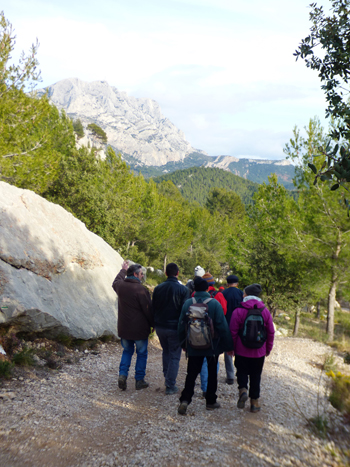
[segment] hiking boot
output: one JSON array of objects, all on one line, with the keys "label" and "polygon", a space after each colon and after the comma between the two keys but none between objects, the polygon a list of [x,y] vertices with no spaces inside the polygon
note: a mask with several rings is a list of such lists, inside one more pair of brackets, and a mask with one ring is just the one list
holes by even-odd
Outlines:
[{"label": "hiking boot", "polygon": [[239,390],[239,398],[237,403],[237,407],[241,409],[243,409],[245,406],[245,402],[246,402],[248,398],[247,390],[246,388],[242,388],[240,389]]},{"label": "hiking boot", "polygon": [[149,385],[149,384],[142,379],[143,380],[140,380],[136,381],[135,386],[136,390],[139,390],[144,389],[150,386]]},{"label": "hiking boot", "polygon": [[217,402],[213,403],[215,404],[206,404],[206,409],[208,410],[212,410],[220,408],[222,406]]},{"label": "hiking boot", "polygon": [[182,401],[179,406],[178,409],[178,414],[182,415],[186,415],[187,408],[188,406],[188,402],[186,401]]},{"label": "hiking boot", "polygon": [[166,387],[166,389],[165,394],[167,395],[171,395],[175,394],[179,391],[178,387],[174,386],[172,387]]},{"label": "hiking boot", "polygon": [[231,385],[235,384],[234,383],[234,379],[227,378],[226,380],[226,384]]},{"label": "hiking boot", "polygon": [[127,388],[127,377],[124,375],[119,375],[118,382],[118,387],[123,390],[126,390]]},{"label": "hiking boot", "polygon": [[259,400],[257,399],[251,399],[251,402],[250,411],[254,413],[258,412],[262,409],[261,408],[259,404]]}]

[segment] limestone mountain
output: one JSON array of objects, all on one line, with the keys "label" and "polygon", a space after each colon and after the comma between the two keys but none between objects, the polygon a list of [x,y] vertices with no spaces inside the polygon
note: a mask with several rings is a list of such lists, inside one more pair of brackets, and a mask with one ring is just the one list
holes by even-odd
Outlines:
[{"label": "limestone mountain", "polygon": [[63,109],[71,118],[79,118],[85,127],[90,123],[96,123],[107,133],[108,142],[117,152],[121,152],[124,158],[134,166],[140,165],[151,166],[161,166],[171,162],[183,161],[185,157],[193,153],[197,153],[206,156],[204,152],[193,148],[185,138],[184,134],[163,115],[157,102],[151,99],[139,99],[128,95],[111,86],[105,81],[84,82],[76,78],[62,80],[47,88],[50,99],[59,109]]},{"label": "limestone mountain", "polygon": [[92,144],[103,152],[105,145],[92,135],[87,128],[89,124],[96,124],[103,129],[107,136],[108,143],[116,152],[121,153],[123,158],[135,172],[140,172],[146,177],[151,177],[163,175],[167,173],[194,167],[212,167],[220,168],[244,178],[258,183],[267,182],[267,177],[272,173],[276,173],[280,182],[289,189],[293,188],[292,179],[294,175],[294,166],[288,161],[284,160],[280,161],[247,159],[241,159],[231,156],[221,156],[212,157],[203,151],[192,147],[181,131],[162,114],[159,105],[156,101],[145,98],[141,99],[133,97],[111,86],[105,81],[85,82],[75,78],[61,80],[47,88],[50,99],[59,109],[63,109],[72,119],[80,119],[85,129],[85,136],[78,141],[78,146]]}]

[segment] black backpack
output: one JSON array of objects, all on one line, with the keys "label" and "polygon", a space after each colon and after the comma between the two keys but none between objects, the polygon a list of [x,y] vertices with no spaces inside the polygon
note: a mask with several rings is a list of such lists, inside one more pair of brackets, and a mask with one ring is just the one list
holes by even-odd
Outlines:
[{"label": "black backpack", "polygon": [[267,337],[266,329],[262,315],[263,308],[258,309],[256,303],[253,309],[248,310],[243,326],[239,331],[239,335],[244,346],[250,348],[257,349],[262,347],[266,341]]},{"label": "black backpack", "polygon": [[214,290],[210,292],[209,291],[211,298],[213,298],[217,295],[219,291],[215,290]]}]

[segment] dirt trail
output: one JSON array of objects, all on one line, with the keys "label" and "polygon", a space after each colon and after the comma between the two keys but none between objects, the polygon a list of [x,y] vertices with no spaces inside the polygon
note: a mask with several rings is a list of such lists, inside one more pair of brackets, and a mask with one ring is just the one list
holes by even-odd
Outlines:
[{"label": "dirt trail", "polygon": [[[277,338],[273,352],[266,361],[262,380],[261,413],[250,414],[248,404],[245,410],[236,409],[238,387],[225,385],[225,373],[222,355],[220,361],[218,396],[221,408],[215,411],[206,411],[199,384],[187,416],[177,415],[178,395],[166,396],[164,392],[164,380],[161,369],[161,350],[157,339],[150,341],[146,380],[151,384],[148,389],[136,391],[132,371],[129,377],[127,391],[121,392],[116,385],[121,351],[120,344],[110,344],[99,348],[97,354],[89,353],[76,365],[69,365],[45,378],[29,373],[23,381],[8,381],[0,390],[0,465],[8,467],[109,466],[339,466],[341,461],[334,456],[332,442],[315,437],[306,427],[305,418],[317,415],[317,392],[319,392],[319,411],[323,413],[323,406],[331,414],[338,432],[350,438],[348,427],[343,427],[340,419],[323,396],[325,377],[320,379],[322,362],[329,349],[324,345],[304,339]],[[186,369],[186,359],[182,356],[177,386],[183,387]]]}]

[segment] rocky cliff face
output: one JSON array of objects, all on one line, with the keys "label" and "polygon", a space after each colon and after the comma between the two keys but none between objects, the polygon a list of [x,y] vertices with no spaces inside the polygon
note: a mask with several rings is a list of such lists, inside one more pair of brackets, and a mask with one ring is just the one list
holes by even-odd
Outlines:
[{"label": "rocky cliff face", "polygon": [[86,229],[85,225],[61,207],[42,198],[29,190],[25,191],[0,181],[0,325],[13,326],[19,331],[41,333],[50,337],[65,334],[84,339],[95,338],[105,334],[117,336],[117,297],[112,288],[114,278],[121,268],[122,257],[99,237]]},{"label": "rocky cliff face", "polygon": [[124,92],[120,92],[114,87],[109,86],[105,81],[84,82],[76,78],[61,80],[48,88],[50,99],[59,109],[64,109],[68,115],[74,118],[80,118],[84,125],[93,122],[100,126],[107,134],[108,142],[115,150],[132,158],[137,163],[147,166],[161,166],[171,162],[182,161],[185,157],[194,152],[205,153],[195,149],[186,141],[184,134],[162,115],[159,105],[152,99],[140,99],[129,96]]}]

